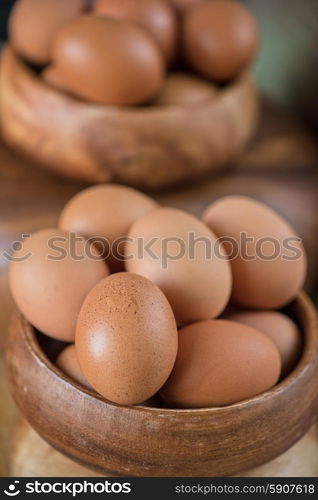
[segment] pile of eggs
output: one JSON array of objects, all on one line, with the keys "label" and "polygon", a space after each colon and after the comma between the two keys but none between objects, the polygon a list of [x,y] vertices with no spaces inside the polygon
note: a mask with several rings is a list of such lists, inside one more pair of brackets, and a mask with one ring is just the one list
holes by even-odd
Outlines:
[{"label": "pile of eggs", "polygon": [[251,198],[236,196],[224,197],[214,202],[206,209],[201,220],[182,210],[159,206],[153,198],[127,187],[109,184],[90,187],[79,193],[66,204],[59,218],[58,227],[37,232],[22,241],[12,258],[9,271],[10,287],[17,306],[31,324],[43,334],[65,343],[65,347],[56,360],[56,365],[80,385],[95,391],[111,402],[122,405],[139,404],[177,408],[197,408],[225,406],[251,398],[270,389],[293,370],[302,353],[302,337],[296,322],[282,311],[301,291],[306,275],[306,258],[301,241],[286,221],[265,205]]},{"label": "pile of eggs", "polygon": [[17,54],[40,69],[43,78],[48,84],[88,102],[110,105],[137,105],[150,103],[160,105],[192,104],[214,98],[217,92],[217,85],[233,81],[251,64],[256,55],[259,44],[259,34],[257,24],[251,13],[242,4],[233,0],[29,0],[18,0],[12,12],[9,24],[10,44]]}]

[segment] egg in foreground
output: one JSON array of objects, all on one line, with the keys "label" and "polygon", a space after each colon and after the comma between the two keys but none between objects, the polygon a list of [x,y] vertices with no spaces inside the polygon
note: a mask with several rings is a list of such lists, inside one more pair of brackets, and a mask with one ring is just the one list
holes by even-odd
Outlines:
[{"label": "egg in foreground", "polygon": [[224,320],[211,320],[195,323],[185,327],[179,331],[179,345],[177,359],[172,373],[164,387],[160,390],[160,395],[170,407],[181,408],[201,408],[227,406],[256,396],[272,388],[278,381],[281,371],[281,360],[277,347],[267,336],[255,329],[235,322]]},{"label": "egg in foreground", "polygon": [[227,315],[226,319],[234,321],[253,327],[267,335],[276,345],[280,353],[282,361],[282,376],[288,375],[296,365],[302,353],[302,337],[299,328],[293,320],[279,311],[249,311],[243,310]]},{"label": "egg in foreground", "polygon": [[81,368],[88,381],[98,393],[111,402],[123,405],[139,404],[155,395],[165,382],[172,371],[177,353],[178,337],[175,319],[168,301],[158,287],[146,278],[129,273],[117,273],[101,281],[88,295],[80,311],[76,332],[76,350]]},{"label": "egg in foreground", "polygon": [[78,383],[82,386],[88,389],[92,389],[90,385],[87,381],[83,374],[78,361],[75,346],[76,345],[72,344],[63,349],[56,359],[55,363],[57,367],[74,381]]},{"label": "egg in foreground", "polygon": [[53,228],[36,232],[22,242],[20,249],[14,253],[9,270],[9,285],[16,304],[31,324],[43,333],[55,339],[74,343],[77,316],[88,292],[101,280],[109,274],[108,266],[101,258],[94,246],[87,244],[87,240],[83,237],[78,237],[76,242],[69,233]]},{"label": "egg in foreground", "polygon": [[139,217],[148,213],[157,208],[158,204],[153,199],[141,192],[126,186],[111,184],[106,184],[90,187],[81,191],[68,201],[61,213],[59,220],[59,226],[62,230],[74,232],[96,240],[97,245],[105,256],[108,263],[113,271],[123,270],[124,250],[125,237],[127,237],[131,226]]},{"label": "egg in foreground", "polygon": [[126,267],[128,271],[142,275],[154,282],[164,292],[170,303],[179,325],[187,324],[199,320],[208,319],[218,316],[227,305],[231,292],[232,280],[231,269],[222,245],[218,245],[216,237],[208,227],[203,224],[200,220],[185,212],[174,208],[159,208],[139,218],[132,226],[129,232],[129,239],[126,246]]},{"label": "egg in foreground", "polygon": [[295,298],[303,287],[307,270],[307,260],[301,239],[289,224],[276,212],[264,204],[251,198],[242,196],[227,196],[212,203],[203,214],[203,220],[219,238],[224,238],[224,244],[230,259],[233,276],[233,285],[232,300],[241,307],[257,309],[278,309],[285,305]]}]

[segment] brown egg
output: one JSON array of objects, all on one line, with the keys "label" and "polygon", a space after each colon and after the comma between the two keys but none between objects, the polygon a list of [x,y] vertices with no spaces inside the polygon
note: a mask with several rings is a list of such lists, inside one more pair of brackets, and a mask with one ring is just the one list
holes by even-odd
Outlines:
[{"label": "brown egg", "polygon": [[172,73],[167,78],[160,92],[154,101],[154,105],[165,106],[184,106],[201,104],[216,98],[218,91],[214,85],[204,80],[186,73]]},{"label": "brown egg", "polygon": [[63,92],[69,92],[69,90],[66,83],[59,72],[55,66],[51,65],[47,67],[46,67],[44,71],[42,73],[42,77],[45,82],[56,89]]},{"label": "brown egg", "polygon": [[213,318],[220,314],[227,304],[231,291],[231,273],[230,266],[222,246],[215,247],[216,243],[215,235],[200,221],[188,213],[172,208],[159,208],[140,218],[132,225],[126,247],[126,268],[130,271],[147,277],[160,287],[168,299],[179,324],[186,324],[197,320]]},{"label": "brown egg", "polygon": [[169,3],[180,13],[182,13],[188,9],[193,7],[201,3],[206,0],[168,0]]},{"label": "brown egg", "polygon": [[155,40],[142,28],[136,24],[125,20],[121,21],[100,16],[87,14],[78,18],[59,31],[53,47],[53,56],[54,62],[65,81],[74,94],[86,100],[102,104],[125,105],[130,105],[142,103],[148,100],[157,93],[162,84],[164,76],[164,66],[162,54]]},{"label": "brown egg", "polygon": [[88,389],[92,389],[90,385],[87,381],[83,374],[78,361],[75,346],[76,345],[72,344],[64,348],[57,358],[55,363],[58,368],[64,373],[70,377],[70,378],[84,387]]},{"label": "brown egg", "polygon": [[277,311],[242,311],[227,315],[226,319],[238,322],[255,328],[270,337],[277,347],[280,353],[282,361],[282,376],[285,376],[292,371],[300,357],[302,350],[302,338],[298,326],[288,316]]},{"label": "brown egg", "polygon": [[230,321],[222,320],[210,320],[193,324],[179,330],[179,343],[177,359],[172,373],[164,387],[160,390],[160,394],[170,407],[191,408],[199,408],[225,406],[251,398],[264,392],[273,387],[279,379],[281,367],[280,355],[275,345],[267,336],[253,328]]},{"label": "brown egg", "polygon": [[256,55],[259,44],[259,33],[256,21],[251,13],[240,3],[230,0],[214,0],[210,2],[205,2],[189,10],[184,17],[182,29],[182,45],[185,58],[193,69],[204,76],[222,82],[234,79],[251,63]]},{"label": "brown egg", "polygon": [[98,245],[99,250],[107,257],[107,261],[114,272],[123,268],[124,246],[123,238],[127,237],[131,225],[141,216],[155,209],[159,206],[153,199],[138,191],[128,187],[108,184],[95,186],[86,189],[75,195],[67,204],[62,211],[59,222],[59,226],[62,230],[79,233],[89,238],[95,238],[101,242]]},{"label": "brown egg", "polygon": [[250,198],[241,196],[227,196],[213,203],[204,213],[203,219],[216,235],[225,239],[224,244],[230,258],[233,276],[233,289],[232,298],[235,303],[246,308],[276,309],[286,304],[296,297],[305,282],[307,264],[305,253],[301,240],[287,222],[273,210],[262,203]]},{"label": "brown egg", "polygon": [[74,341],[77,316],[84,300],[89,291],[102,279],[109,274],[108,266],[102,261],[96,249],[92,246],[87,245],[87,240],[82,237],[77,237],[76,243],[72,235],[57,229],[47,229],[35,233],[23,242],[14,255],[9,267],[9,282],[12,294],[19,309],[35,327],[50,337],[68,342]]},{"label": "brown egg", "polygon": [[117,273],[103,280],[90,292],[84,303],[79,316],[76,333],[76,349],[82,371],[95,390],[108,400],[122,405],[138,404],[153,396],[161,387],[170,375],[176,358],[178,337],[175,320],[170,305],[160,289],[147,279],[130,273]]},{"label": "brown egg", "polygon": [[147,30],[155,39],[159,45],[167,61],[171,62],[175,55],[177,42],[177,19],[174,11],[166,0],[97,0],[94,9],[95,13],[104,15],[120,19],[124,19],[135,22]]},{"label": "brown egg", "polygon": [[41,65],[50,62],[52,54],[52,44],[55,36],[59,29],[78,16],[83,11],[85,6],[83,0],[20,0],[15,3],[9,22],[9,30],[10,42],[16,51],[32,63]]}]

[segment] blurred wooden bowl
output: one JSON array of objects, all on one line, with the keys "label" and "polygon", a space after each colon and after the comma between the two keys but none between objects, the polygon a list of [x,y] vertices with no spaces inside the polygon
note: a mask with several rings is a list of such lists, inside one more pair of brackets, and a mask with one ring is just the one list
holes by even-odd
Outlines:
[{"label": "blurred wooden bowl", "polygon": [[0,75],[0,87],[1,127],[5,141],[40,164],[64,176],[91,182],[118,182],[145,189],[156,189],[179,184],[202,175],[210,171],[219,171],[241,152],[257,126],[259,114],[259,100],[255,85],[249,74],[245,74],[235,82],[219,92],[218,98],[193,106],[184,106],[123,108],[95,105],[83,102],[50,87],[35,73],[8,46],[3,50]]},{"label": "blurred wooden bowl", "polygon": [[12,322],[7,351],[8,375],[12,393],[24,416],[39,434],[58,450],[82,464],[106,475],[111,473],[126,476],[227,476],[237,474],[270,461],[287,450],[305,434],[317,418],[318,402],[318,329],[315,309],[304,293],[291,305],[290,312],[301,327],[304,343],[303,354],[295,370],[278,385],[271,390],[255,398],[223,408],[188,410],[157,409],[137,406],[125,407],[109,403],[95,393],[81,387],[60,372],[49,359],[52,354],[51,348],[43,344],[44,336],[35,332],[33,327],[18,313]]}]

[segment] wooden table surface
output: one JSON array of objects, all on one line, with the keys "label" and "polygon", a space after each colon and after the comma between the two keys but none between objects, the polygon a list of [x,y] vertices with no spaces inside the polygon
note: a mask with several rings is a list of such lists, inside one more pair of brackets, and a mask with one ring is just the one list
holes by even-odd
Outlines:
[{"label": "wooden table surface", "polygon": [[[311,265],[309,286],[313,289],[318,273],[318,261],[315,257],[318,253],[318,200],[317,194],[318,182],[318,150],[315,137],[300,120],[285,110],[265,101],[260,130],[250,146],[237,163],[229,168],[226,173],[217,177],[204,179],[195,184],[155,195],[161,203],[187,209],[195,214],[200,214],[205,206],[219,195],[232,193],[249,194],[265,201],[277,209],[291,221],[308,243]],[[8,475],[8,455],[10,447],[10,439],[18,414],[9,394],[5,379],[4,360],[4,345],[9,320],[13,307],[7,284],[7,261],[3,253],[10,250],[12,242],[20,238],[22,233],[28,233],[43,227],[55,225],[59,211],[70,197],[84,186],[75,182],[60,179],[37,167],[13,153],[0,142],[0,291],[1,295],[0,322],[0,476]]]}]

